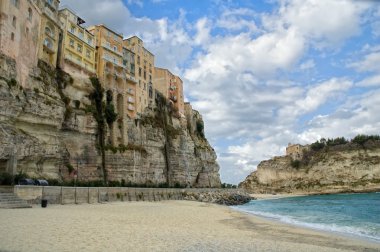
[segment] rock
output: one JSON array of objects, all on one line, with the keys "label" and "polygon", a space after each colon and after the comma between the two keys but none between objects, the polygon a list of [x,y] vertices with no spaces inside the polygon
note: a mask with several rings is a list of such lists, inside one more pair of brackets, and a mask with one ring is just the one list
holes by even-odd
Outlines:
[{"label": "rock", "polygon": [[280,157],[276,157],[270,160],[262,161],[258,166],[257,170],[250,174],[244,181],[239,184],[239,188],[244,189],[252,193],[290,193],[313,194],[328,193],[380,191],[380,142],[365,146],[342,146],[319,152],[310,157],[308,164],[295,169],[291,165],[292,158],[288,156]]},{"label": "rock", "polygon": [[236,205],[240,205],[248,203],[250,201],[255,199],[245,192],[241,190],[225,190],[221,190],[203,191],[204,192],[198,191],[185,191],[183,194],[183,198],[186,200],[214,203],[222,205],[228,205],[226,206]]},{"label": "rock", "polygon": [[[52,68],[40,61],[36,69],[31,69],[29,78],[25,81],[26,87],[21,86],[13,81],[16,77],[17,62],[0,53],[0,143],[0,170],[7,171],[13,173],[24,172],[34,177],[63,180],[72,180],[74,177],[72,169],[78,170],[78,180],[83,181],[101,180],[102,176],[100,169],[102,162],[101,156],[97,146],[97,125],[91,113],[84,110],[90,103],[88,96],[92,89],[89,80],[74,78],[63,72]],[[185,118],[177,118],[168,114],[163,115],[167,122],[166,127],[157,122],[158,111],[147,109],[140,119],[122,118],[126,126],[124,134],[125,138],[124,148],[105,151],[106,167],[110,181],[123,181],[128,184],[156,186],[166,184],[171,186],[192,187],[220,187],[219,165],[216,160],[216,153],[204,136],[203,130],[198,129],[196,124],[203,125],[202,116],[187,103],[185,109]]]}]

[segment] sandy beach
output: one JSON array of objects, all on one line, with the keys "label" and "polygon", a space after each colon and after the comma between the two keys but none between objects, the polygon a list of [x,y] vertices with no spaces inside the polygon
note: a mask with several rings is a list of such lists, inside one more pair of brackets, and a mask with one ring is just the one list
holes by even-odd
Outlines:
[{"label": "sandy beach", "polygon": [[211,204],[187,201],[162,201],[160,202],[123,202],[103,204],[65,205],[48,205],[47,209],[36,205],[31,209],[0,209],[0,251],[318,251],[380,251],[380,244],[295,227],[270,221],[235,211],[228,207]]}]

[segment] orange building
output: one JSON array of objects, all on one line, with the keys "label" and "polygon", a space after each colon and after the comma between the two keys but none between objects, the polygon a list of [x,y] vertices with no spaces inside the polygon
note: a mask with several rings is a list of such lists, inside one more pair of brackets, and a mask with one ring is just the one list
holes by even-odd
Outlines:
[{"label": "orange building", "polygon": [[126,80],[126,68],[123,62],[123,36],[102,24],[90,27],[88,29],[95,37],[97,51],[95,56],[96,62],[96,69],[97,75],[102,85],[106,91],[108,97],[112,98],[112,102],[118,115],[117,121],[113,123],[113,127],[109,131],[109,143],[114,145],[125,144],[126,142],[126,104],[126,99],[128,91]]},{"label": "orange building", "polygon": [[153,70],[154,72],[154,55],[145,48],[141,39],[136,36],[132,37],[124,40],[124,47],[134,53],[135,53],[135,63],[136,61],[135,70],[135,78],[137,82],[136,89],[136,109],[137,115],[141,115],[147,107],[153,107],[154,105]]},{"label": "orange building", "polygon": [[135,118],[136,116],[136,87],[137,81],[135,75],[135,53],[125,47],[123,47],[123,64],[125,67],[126,72],[127,96],[126,95],[127,102],[126,106],[127,114],[130,118]]},{"label": "orange building", "polygon": [[154,88],[159,92],[165,96],[176,110],[178,111],[180,116],[184,118],[184,104],[183,87],[183,83],[180,77],[173,74],[167,69],[155,67],[154,72]]}]

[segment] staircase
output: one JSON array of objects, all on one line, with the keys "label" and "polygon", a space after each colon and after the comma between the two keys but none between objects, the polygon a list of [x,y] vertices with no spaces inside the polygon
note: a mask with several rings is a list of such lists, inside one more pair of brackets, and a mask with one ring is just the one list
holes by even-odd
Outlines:
[{"label": "staircase", "polygon": [[14,194],[12,193],[5,193],[1,192],[0,195],[0,209],[3,208],[9,209],[20,208],[30,208],[33,207],[26,202],[26,201],[19,198]]}]

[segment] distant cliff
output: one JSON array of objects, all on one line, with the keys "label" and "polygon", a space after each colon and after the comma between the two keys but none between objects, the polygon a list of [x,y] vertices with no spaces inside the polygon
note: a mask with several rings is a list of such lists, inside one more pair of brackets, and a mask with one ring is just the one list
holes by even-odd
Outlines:
[{"label": "distant cliff", "polygon": [[90,80],[72,77],[59,70],[51,68],[42,62],[36,68],[31,70],[26,86],[21,86],[16,80],[16,61],[0,54],[0,173],[6,171],[13,174],[22,172],[32,177],[56,179],[60,181],[70,181],[76,178],[78,182],[101,180],[103,167],[107,172],[109,181],[116,181],[127,185],[166,186],[220,187],[219,167],[216,161],[216,154],[204,136],[202,116],[188,104],[186,108],[185,118],[173,115],[167,110],[149,109],[138,119],[123,117],[123,123],[127,124],[126,131],[121,133],[126,140],[125,145],[113,146],[107,143],[104,147],[104,166],[102,160],[102,149],[98,142],[99,136],[97,122],[90,110],[91,102],[89,95],[93,90]]},{"label": "distant cliff", "polygon": [[250,174],[244,181],[239,184],[239,187],[255,193],[319,193],[352,192],[380,191],[380,141],[369,141],[363,145],[351,143],[343,145],[326,148],[316,151],[308,150],[300,160],[293,160],[291,156],[276,157],[266,161],[262,161],[258,166],[257,170]]}]

